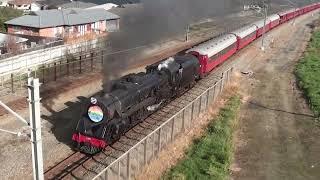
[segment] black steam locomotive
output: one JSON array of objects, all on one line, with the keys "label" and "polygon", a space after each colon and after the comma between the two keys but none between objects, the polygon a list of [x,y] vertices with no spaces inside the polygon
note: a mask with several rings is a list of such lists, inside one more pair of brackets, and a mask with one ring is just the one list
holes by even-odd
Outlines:
[{"label": "black steam locomotive", "polygon": [[108,145],[113,143],[119,139],[124,133],[158,109],[167,103],[172,98],[194,85],[196,80],[200,78],[200,67],[198,59],[192,55],[187,55],[172,57],[159,63],[148,66],[145,73],[131,74],[125,76],[113,82],[109,92],[104,92],[100,97],[92,97],[88,103],[86,110],[82,117],[79,121],[76,130],[72,138],[76,143],[80,151],[90,154],[94,154],[100,151]]}]

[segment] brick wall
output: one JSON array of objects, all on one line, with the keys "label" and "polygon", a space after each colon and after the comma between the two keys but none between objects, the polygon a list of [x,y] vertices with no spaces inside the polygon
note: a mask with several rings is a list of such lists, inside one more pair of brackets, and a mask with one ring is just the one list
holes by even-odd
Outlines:
[{"label": "brick wall", "polygon": [[63,34],[64,30],[64,28],[62,27],[53,27],[40,29],[40,30],[36,28],[27,27],[19,26],[8,25],[7,32],[13,34],[21,34],[33,36],[53,37],[56,37],[57,33],[59,33]]},{"label": "brick wall", "polygon": [[40,36],[47,37],[55,37],[55,36],[53,28],[43,28],[45,29],[40,29],[40,33],[39,31]]},{"label": "brick wall", "polygon": [[[71,26],[67,28],[73,30],[68,30],[68,31],[65,35],[65,31],[67,27],[52,27],[39,29],[35,28],[27,27],[20,26],[8,25],[8,33],[17,34],[23,34],[33,36],[52,37],[57,37],[57,34],[61,34],[61,37],[64,37],[64,35],[75,36],[75,37],[93,33],[94,31],[91,27],[91,22],[90,24],[86,24]],[[107,28],[106,21],[99,21],[99,29],[100,33],[106,32]],[[82,26],[82,31],[84,31],[83,33],[79,32],[79,26]]]},{"label": "brick wall", "polygon": [[21,34],[33,36],[39,36],[39,29],[35,28],[28,27],[18,26],[8,25],[8,30],[7,28],[8,33],[15,34]]}]

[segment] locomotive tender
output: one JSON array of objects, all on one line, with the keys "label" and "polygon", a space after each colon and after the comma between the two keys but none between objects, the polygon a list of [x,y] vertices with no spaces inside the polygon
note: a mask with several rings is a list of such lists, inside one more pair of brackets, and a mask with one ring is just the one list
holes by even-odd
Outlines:
[{"label": "locomotive tender", "polygon": [[240,50],[262,35],[264,31],[267,32],[285,22],[316,9],[320,8],[320,3],[316,3],[304,7],[290,10],[276,14],[270,15],[265,22],[261,20],[219,37],[211,39],[196,46],[186,51],[184,55],[177,55],[155,64],[146,67],[146,72],[142,72],[137,74],[131,74],[124,76],[113,82],[110,90],[97,97],[92,97],[86,106],[86,110],[79,121],[75,132],[71,138],[77,145],[80,151],[90,154],[94,154],[100,151],[120,138],[123,134],[169,101],[183,92],[189,89],[199,80]]}]

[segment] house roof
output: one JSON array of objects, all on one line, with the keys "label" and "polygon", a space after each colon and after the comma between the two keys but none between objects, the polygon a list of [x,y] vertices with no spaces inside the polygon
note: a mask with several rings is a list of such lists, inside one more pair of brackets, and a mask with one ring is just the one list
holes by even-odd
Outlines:
[{"label": "house roof", "polygon": [[78,8],[83,9],[91,7],[98,5],[96,4],[87,2],[77,1],[74,1],[66,3],[55,5],[58,7],[64,8],[65,9],[74,8]]},{"label": "house roof", "polygon": [[46,10],[33,12],[33,14],[19,17],[6,22],[5,24],[21,26],[39,28],[45,28],[49,27],[62,26],[66,25],[67,26],[74,25],[91,23],[103,20],[108,20],[119,19],[120,17],[103,9],[91,9],[87,10],[75,9],[64,9],[60,10],[55,9],[51,10]]},{"label": "house roof", "polygon": [[[117,5],[132,4],[140,3],[142,1],[140,0],[102,0],[104,1],[100,0],[91,0],[89,1],[91,2],[99,5],[107,3],[112,3]],[[88,0],[86,0],[88,1],[90,0]]]}]

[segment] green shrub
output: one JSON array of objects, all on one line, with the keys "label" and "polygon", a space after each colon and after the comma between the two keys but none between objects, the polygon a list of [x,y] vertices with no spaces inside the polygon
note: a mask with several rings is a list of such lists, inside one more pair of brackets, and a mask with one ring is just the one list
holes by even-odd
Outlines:
[{"label": "green shrub", "polygon": [[230,99],[225,108],[221,110],[217,118],[210,123],[204,136],[199,139],[195,140],[194,144],[190,148],[186,153],[185,158],[182,160],[174,167],[166,173],[163,177],[163,179],[175,179],[179,180],[190,179],[225,179],[228,177],[229,173],[228,169],[232,158],[233,151],[232,140],[232,136],[235,118],[238,110],[240,106],[240,98],[236,96]]},{"label": "green shrub", "polygon": [[299,87],[304,91],[305,95],[308,99],[311,108],[315,115],[319,117],[320,113],[320,31],[318,31],[314,33],[306,51],[303,57],[300,61],[297,66],[296,74],[298,79]]},{"label": "green shrub", "polygon": [[14,9],[9,7],[0,7],[0,32],[6,32],[6,27],[4,23],[7,21],[23,15],[23,11]]}]

